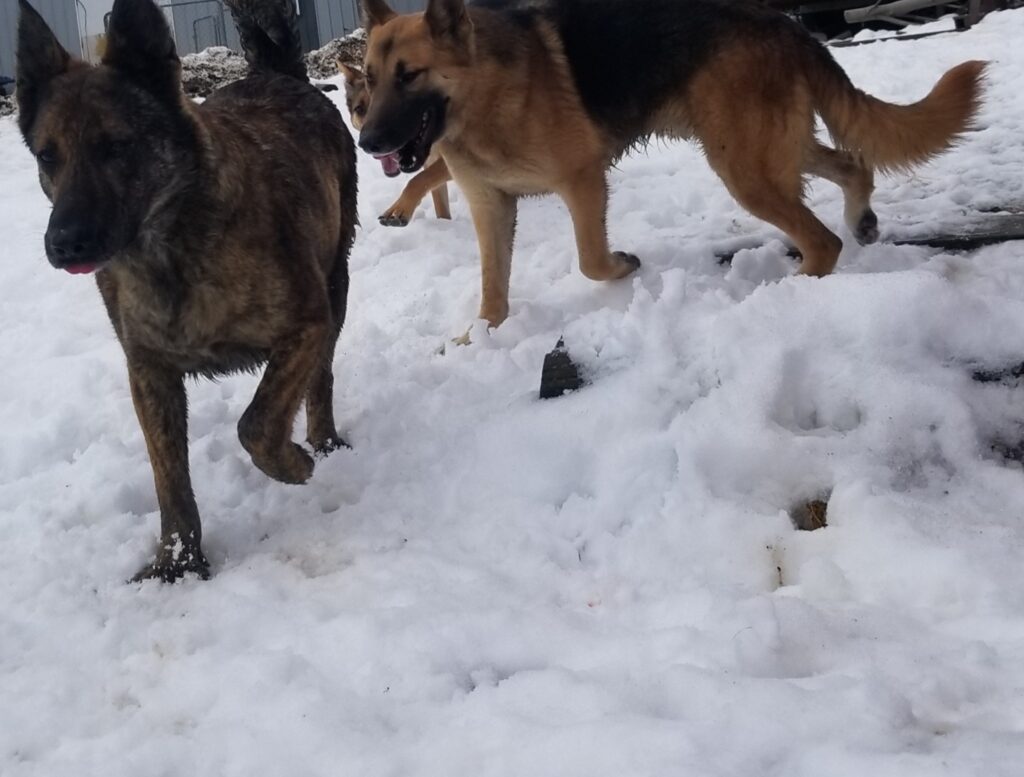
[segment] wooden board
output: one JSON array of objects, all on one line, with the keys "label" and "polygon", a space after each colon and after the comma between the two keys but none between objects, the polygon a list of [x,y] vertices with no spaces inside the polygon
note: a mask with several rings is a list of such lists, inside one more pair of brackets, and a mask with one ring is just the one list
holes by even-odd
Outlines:
[{"label": "wooden board", "polygon": [[[1024,214],[1014,207],[1001,210],[988,212],[977,219],[953,231],[923,236],[889,239],[882,244],[902,246],[907,245],[928,246],[953,251],[973,251],[985,246],[1004,242],[1024,241]],[[738,251],[757,248],[764,243],[753,243],[716,253],[720,265],[729,263]],[[787,255],[797,259],[801,256],[795,247],[787,246]]]},{"label": "wooden board", "polygon": [[951,250],[970,251],[988,245],[1004,242],[1024,240],[1024,214],[1007,212],[985,218],[966,225],[960,230],[948,233],[920,237],[892,240],[891,243],[897,245],[923,245]]}]

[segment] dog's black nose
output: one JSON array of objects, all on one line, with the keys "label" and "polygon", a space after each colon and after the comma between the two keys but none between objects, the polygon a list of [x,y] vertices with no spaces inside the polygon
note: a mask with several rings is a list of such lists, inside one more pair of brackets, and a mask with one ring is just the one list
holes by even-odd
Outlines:
[{"label": "dog's black nose", "polygon": [[95,262],[100,248],[99,236],[94,228],[84,224],[73,224],[66,226],[52,227],[46,231],[44,242],[48,259],[54,267],[63,269],[72,266]]},{"label": "dog's black nose", "polygon": [[367,131],[365,128],[361,131],[358,144],[361,149],[372,155],[377,155],[386,152],[388,149],[380,133],[372,131]]}]

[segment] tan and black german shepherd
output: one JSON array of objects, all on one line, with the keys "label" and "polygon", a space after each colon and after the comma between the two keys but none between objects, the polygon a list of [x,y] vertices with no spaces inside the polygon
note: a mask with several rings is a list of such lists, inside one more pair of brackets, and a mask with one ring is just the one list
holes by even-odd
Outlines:
[{"label": "tan and black german shepherd", "polygon": [[[979,105],[984,62],[965,62],[946,73],[922,101],[906,106],[887,104],[856,89],[825,48],[786,15],[754,5],[723,0],[494,0],[465,7],[463,0],[431,0],[424,13],[397,16],[383,0],[362,0],[368,33],[365,72],[370,98],[358,144],[365,150],[408,173],[417,170],[437,150],[469,202],[478,237],[482,266],[481,317],[497,327],[508,315],[508,287],[518,196],[550,192],[560,194],[571,212],[582,273],[595,280],[619,279],[639,268],[636,256],[609,248],[606,233],[607,167],[623,153],[652,137],[695,138],[735,199],[753,214],[781,228],[802,253],[801,272],[821,276],[833,271],[842,243],[803,203],[804,176],[816,174],[843,187],[846,223],[859,242],[877,240],[877,219],[869,204],[874,172],[904,170],[947,149],[970,125]],[[833,149],[815,140],[814,115],[820,114],[836,145]]]},{"label": "tan and black german shepherd", "polygon": [[[431,192],[436,218],[451,219],[447,182],[451,179],[444,161],[435,154],[435,158],[428,161],[423,170],[413,177],[403,190],[398,200],[377,218],[383,226],[405,227],[412,218],[414,212],[428,192]],[[338,60],[339,72],[344,76],[346,101],[353,127],[358,130],[362,127],[369,102],[369,96],[363,72]],[[396,162],[391,157],[384,157],[383,164],[385,175],[395,178],[400,171]]]},{"label": "tan and black german shepherd", "polygon": [[313,473],[314,459],[291,439],[294,417],[305,399],[310,448],[323,454],[341,444],[333,417],[333,353],[346,314],[349,251],[357,222],[354,143],[336,107],[306,80],[292,0],[229,0],[252,73],[214,93],[200,106],[185,98],[180,87],[180,64],[164,14],[152,0],[114,0],[103,63],[94,67],[71,59],[37,13],[22,0],[17,53],[17,96],[21,132],[38,161],[40,181],[53,206],[43,244],[53,267],[73,273],[93,273],[126,359],[132,397],[150,455],[161,517],[161,537],[156,559],[136,576],[173,580],[190,571],[207,577],[209,567],[201,548],[201,525],[189,474],[185,376],[215,376],[268,365],[253,399],[237,424],[240,441],[261,471],[285,483],[302,483]]}]

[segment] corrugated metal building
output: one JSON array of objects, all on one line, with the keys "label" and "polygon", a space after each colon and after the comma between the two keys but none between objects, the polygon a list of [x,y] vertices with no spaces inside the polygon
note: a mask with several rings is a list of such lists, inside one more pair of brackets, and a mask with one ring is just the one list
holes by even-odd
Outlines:
[{"label": "corrugated metal building", "polygon": [[197,52],[212,46],[223,46],[239,50],[239,40],[237,32],[231,20],[230,13],[219,0],[174,0],[161,3],[170,19],[174,30],[176,47],[179,55]]},{"label": "corrugated metal building", "polygon": [[[171,0],[161,3],[172,25],[179,54],[195,53],[211,46],[224,46],[238,50],[239,38],[228,11],[221,0]],[[296,0],[299,11],[300,27],[305,49],[310,50],[321,47],[331,40],[349,34],[360,26],[359,0]],[[86,11],[79,0],[32,0],[32,4],[42,15],[65,47],[76,57],[83,56],[82,42],[85,38]],[[0,75],[14,76],[18,4],[17,0],[0,0]],[[398,12],[422,11],[427,0],[390,0],[391,6]]]},{"label": "corrugated metal building", "polygon": [[[238,35],[228,11],[220,0],[172,0],[162,3],[173,21],[176,43],[179,54],[194,53],[216,44],[238,50],[239,45]],[[359,0],[296,0],[304,47],[307,51],[321,47],[331,40],[349,34],[360,26]],[[398,12],[422,11],[427,0],[392,0],[390,4]]]},{"label": "corrugated metal building", "polygon": [[[33,7],[41,14],[62,44],[73,55],[81,58],[84,17],[84,10],[75,0],[32,0]],[[14,77],[16,45],[17,25],[19,11],[17,0],[0,0],[0,76]],[[80,19],[79,11],[83,15]]]}]

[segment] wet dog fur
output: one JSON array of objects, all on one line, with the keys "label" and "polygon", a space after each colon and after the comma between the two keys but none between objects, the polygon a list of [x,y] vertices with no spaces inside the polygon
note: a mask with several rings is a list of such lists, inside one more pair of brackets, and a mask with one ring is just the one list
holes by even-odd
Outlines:
[{"label": "wet dog fur", "polygon": [[126,358],[131,393],[151,461],[162,522],[156,559],[136,576],[172,581],[190,572],[206,578],[209,566],[201,547],[201,524],[189,472],[185,378],[266,368],[252,401],[238,422],[238,437],[256,465],[269,476],[286,483],[303,483],[313,472],[313,457],[290,439],[295,415],[305,400],[309,447],[323,454],[342,444],[333,418],[333,356],[346,311],[349,251],[356,226],[356,175],[353,140],[333,104],[306,80],[292,3],[287,0],[229,0],[251,68],[249,77],[224,87],[197,106],[181,93],[179,61],[164,14],[151,0],[116,0],[110,17],[106,54],[98,67],[72,60],[37,13],[22,0],[17,52],[17,94],[20,130],[37,160],[41,186],[54,205],[43,243],[52,266],[74,272],[92,272]]},{"label": "wet dog fur", "polygon": [[[431,193],[436,217],[440,219],[451,219],[447,182],[451,179],[444,161],[435,155],[425,166],[423,170],[411,179],[398,199],[377,218],[383,226],[405,227],[412,218],[414,212],[428,192]],[[338,61],[339,72],[344,76],[346,103],[353,127],[357,130],[361,128],[369,102],[369,96],[365,83],[365,76],[359,69]]]},{"label": "wet dog fur", "polygon": [[[787,16],[758,5],[722,0],[486,0],[466,6],[462,0],[430,0],[424,13],[398,15],[382,0],[362,0],[368,43],[363,70],[369,99],[360,134],[359,146],[378,157],[391,157],[404,172],[415,172],[438,152],[469,202],[479,243],[482,271],[480,318],[497,327],[506,317],[517,202],[521,196],[555,192],[566,202],[572,218],[581,272],[593,280],[624,278],[639,267],[637,256],[609,248],[606,231],[607,170],[622,154],[654,137],[695,139],[734,198],[752,214],[777,226],[790,237],[802,256],[800,272],[821,277],[834,269],[842,243],[802,202],[806,175],[815,175],[837,183],[844,191],[846,224],[858,242],[877,240],[877,219],[870,203],[875,171],[904,171],[948,149],[970,125],[979,106],[985,62],[964,62],[947,72],[923,100],[908,106],[887,104],[856,89],[828,51]],[[824,120],[835,147],[819,142],[814,131],[816,113]]]}]

